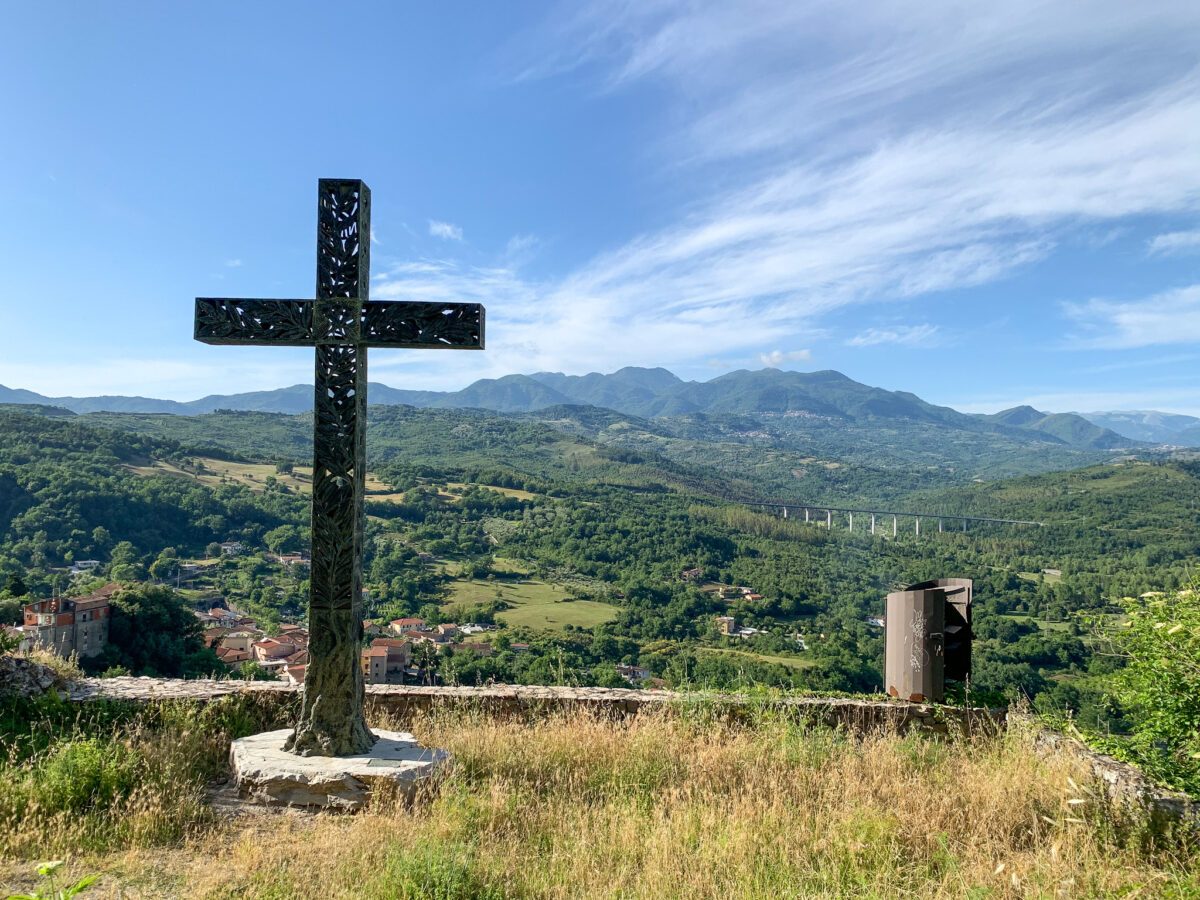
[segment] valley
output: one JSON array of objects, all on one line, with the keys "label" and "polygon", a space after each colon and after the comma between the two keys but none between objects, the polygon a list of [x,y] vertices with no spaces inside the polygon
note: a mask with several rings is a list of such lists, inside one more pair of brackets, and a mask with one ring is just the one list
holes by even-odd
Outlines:
[{"label": "valley", "polygon": [[[939,410],[899,394],[900,416],[875,391],[838,378],[821,411],[681,412],[649,418],[593,406],[556,406],[516,412],[375,405],[370,416],[364,573],[365,613],[376,634],[399,633],[388,622],[421,622],[425,628],[473,625],[457,650],[420,649],[410,676],[445,683],[589,684],[869,692],[880,689],[883,596],[898,586],[947,575],[972,576],[976,586],[973,698],[991,703],[1024,696],[1038,709],[1105,733],[1125,725],[1106,688],[1114,663],[1104,648],[1124,598],[1186,586],[1200,549],[1200,464],[1191,453],[1140,445],[1104,450],[1086,428],[1050,438],[1030,428],[1045,421],[1024,411],[1000,422]],[[26,598],[89,590],[110,580],[177,586],[193,607],[222,603],[270,633],[304,624],[307,572],[277,561],[308,548],[310,415],[226,410],[196,415],[156,412],[86,412],[16,404],[0,410],[0,614],[13,622]],[[935,515],[1034,520],[1043,528],[972,522],[968,530],[850,529],[843,513],[809,522],[748,504],[767,498],[814,506],[909,509]],[[187,671],[222,666],[199,646],[187,655]],[[96,561],[90,576],[71,576],[67,570],[79,559]],[[93,668],[129,665],[116,650]],[[237,544],[238,555],[224,556],[217,544]]]}]

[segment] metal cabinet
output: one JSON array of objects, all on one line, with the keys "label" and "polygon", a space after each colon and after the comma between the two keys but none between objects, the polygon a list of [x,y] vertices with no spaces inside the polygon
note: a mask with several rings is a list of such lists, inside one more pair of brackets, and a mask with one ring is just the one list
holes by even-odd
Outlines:
[{"label": "metal cabinet", "polygon": [[924,582],[886,596],[885,689],[890,696],[916,702],[940,702],[944,700],[946,679],[966,681],[971,673],[971,613],[973,582],[969,579],[951,578]]}]

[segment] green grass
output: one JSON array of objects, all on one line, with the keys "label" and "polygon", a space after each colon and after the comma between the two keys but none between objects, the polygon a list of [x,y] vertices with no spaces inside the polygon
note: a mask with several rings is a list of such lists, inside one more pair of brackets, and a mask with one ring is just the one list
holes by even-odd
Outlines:
[{"label": "green grass", "polygon": [[511,627],[526,627],[539,630],[562,631],[567,624],[587,629],[611,620],[617,615],[617,609],[611,605],[585,600],[573,600],[568,592],[559,586],[532,579],[517,581],[471,581],[459,580],[451,583],[447,605],[462,605],[485,604],[499,598],[513,607],[498,614],[500,620]]},{"label": "green grass", "polygon": [[1070,623],[1066,622],[1054,622],[1035,618],[1031,616],[1019,614],[999,614],[997,618],[1002,618],[1014,621],[1026,623],[1032,623],[1038,626],[1042,631],[1067,631],[1070,627]]},{"label": "green grass", "polygon": [[527,575],[532,574],[532,568],[525,561],[496,556],[498,557],[493,557],[492,568],[495,572],[505,574]]},{"label": "green grass", "polygon": [[699,648],[700,652],[718,653],[733,656],[746,657],[762,663],[777,664],[793,669],[800,669],[809,668],[816,665],[815,661],[809,658],[759,653],[751,651],[744,651],[725,648]]},{"label": "green grass", "polygon": [[1053,584],[1061,581],[1062,576],[1058,575],[1039,572],[1022,571],[1017,573],[1018,577],[1026,581],[1037,583],[1040,577],[1046,584]]}]

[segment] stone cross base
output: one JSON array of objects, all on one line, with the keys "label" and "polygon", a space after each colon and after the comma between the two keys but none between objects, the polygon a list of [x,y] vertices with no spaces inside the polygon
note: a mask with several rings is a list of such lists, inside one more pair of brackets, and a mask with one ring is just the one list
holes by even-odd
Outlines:
[{"label": "stone cross base", "polygon": [[269,805],[313,807],[356,812],[367,803],[373,789],[384,785],[411,795],[419,782],[433,776],[449,761],[449,754],[443,750],[421,747],[410,733],[374,730],[378,740],[369,751],[361,755],[333,757],[311,756],[303,757],[284,751],[284,745],[293,730],[284,729],[241,738],[232,742],[231,761],[239,793],[252,801]]}]

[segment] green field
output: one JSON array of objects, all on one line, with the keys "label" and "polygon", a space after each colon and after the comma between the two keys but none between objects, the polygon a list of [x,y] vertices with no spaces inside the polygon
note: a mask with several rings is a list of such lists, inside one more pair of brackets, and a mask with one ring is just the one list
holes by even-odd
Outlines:
[{"label": "green field", "polygon": [[812,659],[799,657],[757,653],[750,651],[745,651],[723,648],[712,648],[704,647],[697,649],[701,652],[716,653],[749,658],[758,662],[781,665],[793,669],[802,669],[811,667],[817,664]]},{"label": "green field", "polygon": [[498,614],[498,618],[509,627],[526,627],[539,630],[560,631],[568,624],[584,628],[590,628],[611,620],[617,613],[617,608],[607,604],[585,600],[573,600],[562,587],[535,580],[523,580],[518,582],[496,581],[470,581],[458,580],[450,584],[451,593],[446,605],[461,604],[484,604],[499,598],[513,607]]},{"label": "green field", "polygon": [[505,574],[527,575],[531,574],[533,570],[529,564],[522,560],[513,559],[504,557],[497,556],[492,559],[492,568],[494,572]]},{"label": "green field", "polygon": [[[312,468],[305,466],[295,466],[290,474],[277,472],[274,464],[236,462],[208,457],[196,456],[190,461],[199,466],[199,471],[186,470],[164,460],[147,461],[147,465],[124,465],[125,469],[143,477],[166,475],[191,479],[210,486],[219,486],[223,481],[236,483],[258,492],[265,490],[267,478],[274,478],[276,482],[300,493],[311,493]],[[366,475],[366,491],[389,491],[388,486],[381,482],[372,473]],[[403,498],[403,494],[371,497],[379,499]]]},{"label": "green field", "polygon": [[1036,624],[1042,631],[1068,631],[1071,625],[1067,622],[1055,622],[1042,619],[1036,619],[1028,615],[1016,614],[999,614],[998,617],[1015,621]]},{"label": "green field", "polygon": [[1036,583],[1041,579],[1050,585],[1061,581],[1062,576],[1057,574],[1051,574],[1040,572],[1026,572],[1022,571],[1017,573],[1018,577],[1028,581]]},{"label": "green field", "polygon": [[525,490],[491,485],[459,482],[447,482],[446,487],[450,491],[460,495],[471,487],[480,487],[522,500],[530,500],[536,498],[538,495]]}]

